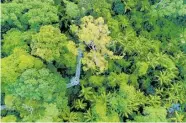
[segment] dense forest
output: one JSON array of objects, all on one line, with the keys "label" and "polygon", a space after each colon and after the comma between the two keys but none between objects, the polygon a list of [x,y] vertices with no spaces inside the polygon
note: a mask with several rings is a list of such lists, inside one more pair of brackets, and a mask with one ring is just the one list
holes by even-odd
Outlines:
[{"label": "dense forest", "polygon": [[1,121],[4,122],[186,122],[186,0],[2,0],[1,3]]}]

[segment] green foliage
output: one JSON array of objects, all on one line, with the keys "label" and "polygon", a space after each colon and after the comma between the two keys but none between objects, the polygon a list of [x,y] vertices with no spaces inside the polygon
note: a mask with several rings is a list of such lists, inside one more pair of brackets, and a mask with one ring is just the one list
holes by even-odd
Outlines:
[{"label": "green foliage", "polygon": [[[118,95],[120,97],[116,97],[120,100],[118,100],[118,106],[117,104],[118,111],[120,114],[126,116],[127,118],[130,113],[131,115],[133,111],[138,111],[139,107],[145,104],[146,101],[144,96],[142,92],[135,90],[136,89],[132,86],[126,85],[127,84],[122,84],[120,87],[120,89]],[[123,103],[124,101],[124,105]]]},{"label": "green foliage", "polygon": [[60,49],[63,41],[66,41],[66,36],[61,34],[59,29],[54,27],[50,25],[49,26],[45,26],[41,27],[40,32],[33,36],[32,43],[31,41],[32,54],[40,57],[48,62],[54,61],[54,60],[59,58],[60,56]]},{"label": "green foliage", "polygon": [[43,67],[44,66],[41,60],[30,55],[28,53],[21,49],[15,49],[13,53],[9,56],[2,59],[1,60],[1,65],[2,75],[1,73],[2,82],[3,86],[5,86],[4,84],[14,83],[16,80],[22,73],[23,72],[28,69],[34,68],[39,69]]},{"label": "green foliage", "polygon": [[28,48],[27,41],[28,41],[30,37],[28,36],[29,34],[29,32],[24,32],[24,33],[16,29],[12,29],[8,31],[3,37],[4,37],[3,42],[2,50],[5,54],[9,55],[13,53],[14,48],[18,48],[23,49],[27,51],[29,51],[29,46]]},{"label": "green foliage", "polygon": [[90,13],[96,17],[104,17],[106,19],[111,17],[111,12],[110,14],[112,7],[111,9],[112,5],[111,4],[109,4],[113,2],[108,3],[110,2],[107,0],[98,0],[100,1],[96,0],[78,0],[78,5],[82,12],[83,13],[85,14]]},{"label": "green foliage", "polygon": [[113,11],[117,14],[123,14],[125,11],[125,6],[124,5],[120,0],[116,0],[114,3]]},{"label": "green foliage", "polygon": [[16,117],[13,115],[9,115],[7,116],[2,118],[1,121],[4,122],[16,122]]},{"label": "green foliage", "polygon": [[5,103],[9,108],[13,108],[20,112],[20,115],[23,119],[23,121],[59,121],[59,117],[58,116],[64,111],[68,109],[67,104],[67,99],[65,96],[65,92],[66,88],[65,83],[65,79],[61,78],[60,76],[55,74],[51,72],[47,69],[43,68],[38,70],[36,69],[29,69],[22,73],[21,75],[14,84],[12,84],[8,85],[7,92],[8,96],[5,96]]},{"label": "green foliage", "polygon": [[2,82],[1,101],[2,108],[1,119],[4,122],[109,122],[182,122],[186,121],[186,115],[185,111],[186,107],[186,38],[186,7],[185,0],[80,0],[3,0],[1,4],[2,6],[2,15],[1,19],[2,27],[1,78]]},{"label": "green foliage", "polygon": [[14,1],[7,3],[3,3],[2,6],[2,17],[1,21],[2,27],[2,32],[5,32],[13,27],[23,30],[31,29],[38,30],[41,25],[45,25],[49,24],[56,23],[58,22],[57,9],[57,8],[54,4],[53,0],[14,0]]},{"label": "green foliage", "polygon": [[82,101],[84,100],[78,99],[74,101],[74,106],[73,107],[77,109],[85,109],[87,105],[87,104]]},{"label": "green foliage", "polygon": [[152,6],[152,11],[153,9],[152,13],[154,14],[158,14],[158,16],[172,16],[174,17],[179,16],[186,15],[185,8],[186,10],[186,5],[184,4],[184,0],[180,0],[178,1],[174,0],[170,1],[168,0],[165,0],[161,1],[158,3]]},{"label": "green foliage", "polygon": [[51,121],[60,121],[60,119],[58,117],[60,112],[58,111],[60,110],[58,110],[56,105],[51,103],[52,104],[46,104],[45,107],[46,107],[43,118],[42,118],[36,121],[42,122]]},{"label": "green foliage", "polygon": [[114,86],[128,83],[128,75],[124,73],[119,74],[119,75],[115,73],[112,72],[112,74],[111,72],[108,78],[108,82],[109,86],[114,87]]},{"label": "green foliage", "polygon": [[44,60],[48,62],[52,62],[55,61],[60,65],[64,65],[69,68],[69,69],[74,71],[73,69],[75,68],[76,62],[77,49],[75,44],[73,41],[69,41],[65,35],[66,34],[61,34],[60,30],[50,25],[46,26],[42,26],[40,29],[40,32],[34,35],[32,39],[31,46],[31,50],[32,48],[31,54],[34,55],[38,56]]},{"label": "green foliage", "polygon": [[69,1],[64,0],[64,2],[66,5],[66,15],[70,17],[70,18],[74,18],[79,16],[80,12],[80,11],[77,4],[74,3]]},{"label": "green foliage", "polygon": [[89,84],[90,82],[94,87],[94,85],[97,86],[102,86],[105,80],[105,77],[97,75],[98,76],[93,75],[95,76],[90,76],[89,80]]},{"label": "green foliage", "polygon": [[137,70],[139,76],[145,75],[147,73],[148,67],[149,65],[145,62],[139,62],[135,65],[137,65],[138,72]]},{"label": "green foliage", "polygon": [[142,122],[165,122],[167,121],[166,118],[167,113],[165,108],[163,107],[145,107],[144,112],[143,110],[143,115],[141,116],[136,116],[135,119],[134,117],[135,121]]},{"label": "green foliage", "polygon": [[79,96],[82,97],[84,97],[84,99],[92,101],[93,95],[92,87],[86,87],[86,89],[83,85]]},{"label": "green foliage", "polygon": [[186,117],[185,113],[179,113],[176,111],[173,118],[170,119],[171,122],[185,122],[186,120],[186,119],[185,115]]}]

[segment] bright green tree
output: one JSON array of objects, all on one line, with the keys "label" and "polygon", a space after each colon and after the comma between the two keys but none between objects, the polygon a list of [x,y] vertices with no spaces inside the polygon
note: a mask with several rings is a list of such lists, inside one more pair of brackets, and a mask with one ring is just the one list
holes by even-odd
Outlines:
[{"label": "bright green tree", "polygon": [[16,29],[12,29],[10,30],[3,36],[2,45],[3,43],[2,48],[2,52],[6,54],[7,55],[8,55],[12,54],[14,49],[17,48],[23,49],[27,51],[29,51],[30,50],[28,45],[29,43],[30,38],[31,40],[31,36],[33,32],[31,31],[26,32],[22,32]]},{"label": "bright green tree", "polygon": [[2,5],[2,14],[1,18],[2,32],[5,32],[13,27],[16,28],[23,30],[31,29],[38,30],[41,25],[45,25],[55,23],[59,22],[58,21],[58,17],[57,15],[58,11],[56,6],[54,6],[54,1],[52,0],[13,0],[12,2],[4,3]]},{"label": "bright green tree", "polygon": [[9,56],[1,59],[1,68],[2,72],[1,76],[3,88],[7,85],[11,83],[14,83],[17,79],[22,73],[23,72],[28,69],[34,68],[39,69],[43,67],[44,66],[42,61],[39,59],[32,56],[25,51],[21,49],[14,49],[14,53]]},{"label": "bright green tree", "polygon": [[141,115],[139,115],[135,117],[134,118],[135,122],[165,122],[167,121],[166,117],[167,113],[165,108],[163,107],[145,107],[144,112],[143,110],[143,115],[139,116]]},{"label": "bright green tree", "polygon": [[44,60],[50,63],[51,62],[56,61],[60,66],[63,65],[69,68],[70,70],[75,71],[76,60],[77,50],[75,43],[72,41],[68,40],[64,33],[62,34],[59,29],[54,27],[50,25],[45,26],[41,27],[40,32],[34,35],[33,36],[31,43],[31,50],[32,48],[31,54],[34,55],[38,56]]},{"label": "bright green tree", "polygon": [[9,84],[6,89],[7,91],[5,98],[5,104],[9,109],[13,109],[19,111],[22,121],[53,121],[62,121],[62,117],[61,119],[60,116],[64,111],[68,110],[67,103],[67,97],[65,96],[66,88],[66,84],[65,79],[63,79],[60,75],[52,73],[47,69],[46,68],[38,69],[32,68],[34,69],[28,69],[24,72],[21,75],[14,84]]}]

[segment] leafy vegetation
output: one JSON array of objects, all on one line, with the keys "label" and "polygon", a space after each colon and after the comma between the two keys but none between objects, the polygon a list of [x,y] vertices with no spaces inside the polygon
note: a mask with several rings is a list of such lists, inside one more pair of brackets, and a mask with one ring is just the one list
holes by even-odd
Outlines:
[{"label": "leafy vegetation", "polygon": [[185,0],[84,0],[3,0],[1,3],[2,10],[1,23],[1,80],[1,121],[4,122],[186,122],[186,36],[186,4]]}]

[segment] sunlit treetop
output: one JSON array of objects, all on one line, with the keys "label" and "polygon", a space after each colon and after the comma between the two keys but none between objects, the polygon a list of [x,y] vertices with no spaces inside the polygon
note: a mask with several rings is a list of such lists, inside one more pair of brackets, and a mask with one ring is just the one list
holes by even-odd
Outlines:
[{"label": "sunlit treetop", "polygon": [[66,36],[61,34],[59,29],[54,27],[50,25],[48,26],[44,26],[40,28],[40,32],[33,36],[31,44],[32,51],[32,55],[36,55],[49,62],[54,61],[52,60],[56,59],[60,57],[60,50],[63,41],[66,41]]},{"label": "sunlit treetop", "polygon": [[7,116],[2,118],[1,121],[4,122],[16,122],[16,118],[17,120],[16,116],[12,115],[7,115]]},{"label": "sunlit treetop", "polygon": [[163,122],[167,121],[166,118],[167,113],[165,108],[163,107],[145,107],[144,111],[143,112],[144,115],[138,116],[137,115],[134,119],[136,120],[134,121],[143,122],[148,122],[146,121],[151,122]]},{"label": "sunlit treetop", "polygon": [[3,36],[4,39],[2,41],[3,43],[2,48],[2,52],[6,54],[7,55],[8,55],[12,54],[14,49],[17,48],[18,48],[22,49],[26,51],[30,51],[30,49],[28,45],[33,33],[34,32],[30,31],[23,32],[16,29],[12,29],[10,30],[5,34]]},{"label": "sunlit treetop", "polygon": [[43,62],[39,59],[32,56],[25,51],[21,49],[19,49],[15,48],[13,53],[9,56],[1,59],[1,66],[2,74],[1,79],[2,77],[2,83],[12,83],[16,81],[16,80],[22,73],[23,72],[28,69],[33,68],[34,68],[38,69],[44,67]]},{"label": "sunlit treetop", "polygon": [[99,71],[100,73],[105,71],[106,70],[108,66],[107,65],[106,57],[112,59],[119,58],[119,57],[114,55],[112,51],[111,51],[107,48],[110,44],[112,41],[111,42],[111,38],[109,35],[110,31],[109,33],[108,27],[105,23],[103,18],[101,17],[95,19],[91,16],[86,16],[81,19],[81,24],[79,28],[77,28],[77,26],[72,25],[71,27],[72,31],[76,33],[78,37],[82,47],[90,49],[89,53],[85,51],[85,54],[83,59],[82,60],[83,65],[84,63],[84,68],[83,68],[86,72],[89,68],[98,72]]},{"label": "sunlit treetop", "polygon": [[75,43],[72,41],[68,40],[64,33],[63,35],[59,29],[52,26],[52,25],[48,25],[46,26],[42,26],[38,34],[33,35],[32,41],[31,44],[31,50],[32,48],[31,54],[34,55],[38,56],[44,60],[48,62],[52,62],[55,61],[59,64],[61,65],[65,65],[68,67],[75,67],[76,61],[77,49]]}]

